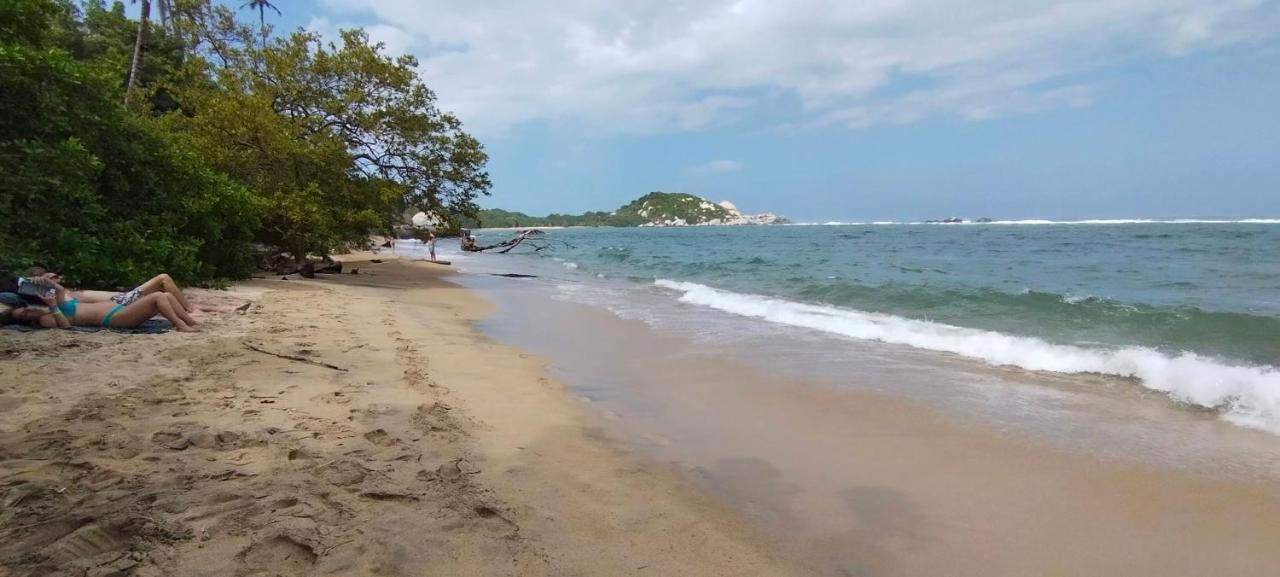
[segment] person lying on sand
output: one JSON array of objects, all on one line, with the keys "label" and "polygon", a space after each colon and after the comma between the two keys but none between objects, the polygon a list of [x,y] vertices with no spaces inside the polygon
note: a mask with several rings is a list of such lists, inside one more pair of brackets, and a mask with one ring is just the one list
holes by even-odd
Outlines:
[{"label": "person lying on sand", "polygon": [[[167,293],[175,298],[183,310],[189,313],[210,312],[224,313],[235,312],[243,312],[248,309],[250,302],[236,307],[225,307],[213,305],[193,303],[184,295],[170,275],[162,273],[129,291],[121,292],[90,290],[70,290],[70,297],[82,303],[100,303],[108,301],[127,306],[147,295],[158,293]],[[27,272],[30,278],[45,278],[55,282],[61,282],[61,275],[35,266]]]},{"label": "person lying on sand", "polygon": [[109,301],[103,302],[81,302],[75,298],[68,298],[69,291],[56,282],[51,280],[53,292],[42,297],[46,306],[31,305],[15,306],[0,314],[0,324],[19,323],[38,328],[68,328],[72,326],[85,326],[113,328],[134,328],[158,314],[168,320],[176,330],[183,332],[196,332],[194,325],[198,324],[181,305],[174,295],[164,292],[156,292],[142,296],[127,305]]}]

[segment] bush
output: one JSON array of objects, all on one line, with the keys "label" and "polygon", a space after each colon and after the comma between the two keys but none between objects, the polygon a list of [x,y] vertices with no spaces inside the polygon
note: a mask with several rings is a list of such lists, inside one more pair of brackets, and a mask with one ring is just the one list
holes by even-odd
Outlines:
[{"label": "bush", "polygon": [[247,276],[251,267],[249,246],[261,212],[260,203],[240,185],[210,170],[201,160],[177,147],[169,135],[150,119],[127,112],[120,103],[118,81],[79,61],[61,48],[43,45],[42,36],[28,31],[55,16],[47,1],[25,0],[7,7],[5,16],[25,23],[21,30],[0,27],[0,261],[18,270],[35,263],[64,273],[70,283],[86,286],[125,286],[166,271],[181,282],[200,284]]}]

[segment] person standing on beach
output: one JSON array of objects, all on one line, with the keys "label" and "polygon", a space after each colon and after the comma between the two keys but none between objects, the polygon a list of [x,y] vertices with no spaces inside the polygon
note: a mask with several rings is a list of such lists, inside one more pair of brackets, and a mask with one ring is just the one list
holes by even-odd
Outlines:
[{"label": "person standing on beach", "polygon": [[427,242],[427,249],[428,247],[430,261],[435,262],[436,260],[436,255],[435,251],[436,245],[436,238],[434,234],[429,232]]}]

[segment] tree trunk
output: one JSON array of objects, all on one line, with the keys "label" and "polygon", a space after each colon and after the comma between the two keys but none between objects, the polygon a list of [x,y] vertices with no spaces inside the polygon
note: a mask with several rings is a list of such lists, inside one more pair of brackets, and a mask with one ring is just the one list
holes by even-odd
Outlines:
[{"label": "tree trunk", "polygon": [[142,57],[143,46],[144,42],[150,14],[150,0],[141,0],[141,14],[138,27],[125,96],[126,105],[137,81],[138,71]]},{"label": "tree trunk", "polygon": [[170,27],[171,21],[171,15],[170,0],[157,0],[157,6],[161,23],[161,28],[166,31],[167,34],[172,32]]}]

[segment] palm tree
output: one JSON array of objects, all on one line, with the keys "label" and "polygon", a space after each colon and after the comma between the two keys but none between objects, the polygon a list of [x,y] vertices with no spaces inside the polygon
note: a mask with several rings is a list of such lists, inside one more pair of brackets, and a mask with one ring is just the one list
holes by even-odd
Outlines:
[{"label": "palm tree", "polygon": [[241,6],[241,9],[245,8],[256,9],[259,11],[260,19],[260,28],[262,39],[262,49],[265,51],[267,39],[267,30],[265,27],[265,9],[269,8],[276,11],[279,16],[282,12],[268,0],[249,0]]},{"label": "palm tree", "polygon": [[149,20],[151,7],[150,0],[134,0],[134,2],[141,1],[141,12],[129,74],[124,98],[126,105],[134,86],[137,82],[138,71],[142,57],[143,47],[145,35]]}]

